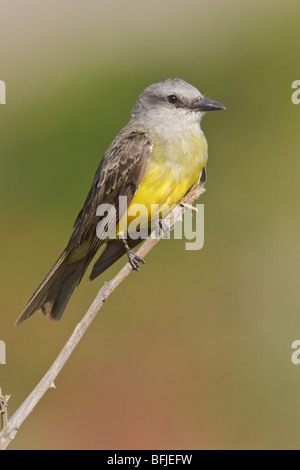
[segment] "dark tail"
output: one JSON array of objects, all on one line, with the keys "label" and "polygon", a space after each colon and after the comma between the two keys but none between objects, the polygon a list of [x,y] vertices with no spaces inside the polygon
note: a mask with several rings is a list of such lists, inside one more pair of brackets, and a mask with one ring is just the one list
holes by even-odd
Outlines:
[{"label": "dark tail", "polygon": [[42,282],[31,298],[26,307],[18,319],[15,325],[19,325],[25,320],[31,316],[34,312],[38,310],[46,316],[52,319],[59,320],[62,315],[71,296],[75,288],[80,281],[84,273],[83,266],[85,261],[85,257],[75,261],[68,263],[68,258],[69,252],[64,251],[49,273]]},{"label": "dark tail", "polygon": [[[126,253],[126,251],[123,244],[120,240],[116,239],[107,243],[106,247],[97,260],[94,265],[89,279],[93,280],[107,269]],[[127,238],[127,242],[130,249],[132,249],[139,244],[143,240],[139,239],[135,240]]]},{"label": "dark tail", "polygon": [[[72,253],[72,249],[64,251],[51,270],[42,282],[31,298],[24,310],[16,322],[18,326],[25,320],[31,316],[35,311],[39,311],[44,315],[52,319],[58,320],[60,319],[75,288],[81,280],[86,270],[89,263],[89,250],[83,258],[77,259]],[[122,256],[126,253],[123,243],[118,240],[109,241],[105,249],[94,265],[90,276],[90,280],[94,279],[108,268]],[[129,239],[127,241],[130,248],[133,248],[142,241]]]}]

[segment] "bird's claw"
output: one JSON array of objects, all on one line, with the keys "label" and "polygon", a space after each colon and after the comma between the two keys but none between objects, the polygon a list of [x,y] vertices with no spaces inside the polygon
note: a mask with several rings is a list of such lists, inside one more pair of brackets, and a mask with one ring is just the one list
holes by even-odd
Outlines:
[{"label": "bird's claw", "polygon": [[145,261],[135,253],[133,251],[129,251],[127,254],[128,256],[129,262],[133,270],[138,271],[139,271],[139,263],[145,264]]}]

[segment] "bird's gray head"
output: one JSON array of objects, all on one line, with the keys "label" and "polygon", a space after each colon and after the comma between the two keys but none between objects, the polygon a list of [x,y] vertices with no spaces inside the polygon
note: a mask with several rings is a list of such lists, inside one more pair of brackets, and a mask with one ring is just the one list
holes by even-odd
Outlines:
[{"label": "bird's gray head", "polygon": [[140,96],[132,112],[133,119],[137,119],[139,116],[144,117],[153,117],[166,119],[169,116],[180,116],[193,115],[194,119],[200,121],[204,112],[212,110],[225,109],[225,107],[221,104],[206,98],[194,87],[182,79],[175,78],[150,85]]}]

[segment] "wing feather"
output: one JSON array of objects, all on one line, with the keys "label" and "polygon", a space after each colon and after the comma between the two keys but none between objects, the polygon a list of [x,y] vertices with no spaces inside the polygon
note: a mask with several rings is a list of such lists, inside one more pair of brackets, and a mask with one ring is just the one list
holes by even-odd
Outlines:
[{"label": "wing feather", "polygon": [[[103,222],[105,225],[116,216],[116,224],[130,203],[140,184],[143,178],[152,153],[152,144],[150,136],[144,132],[135,130],[129,132],[125,129],[115,139],[108,150],[105,154],[97,170],[91,187],[85,202],[74,223],[74,230],[66,250],[80,246],[84,241],[89,240],[90,244],[82,270],[82,276],[88,265],[95,254],[104,241],[96,235],[96,230],[101,233],[101,218],[95,214],[100,204],[112,204],[112,209],[107,214]],[[123,196],[127,197],[127,206],[119,208],[119,196]]]}]

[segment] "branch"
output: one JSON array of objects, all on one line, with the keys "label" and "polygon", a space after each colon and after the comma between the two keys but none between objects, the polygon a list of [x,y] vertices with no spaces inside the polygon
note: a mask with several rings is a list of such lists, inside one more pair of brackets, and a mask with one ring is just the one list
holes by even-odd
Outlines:
[{"label": "branch", "polygon": [[7,425],[7,404],[10,397],[10,395],[2,395],[2,390],[0,386],[0,406],[1,424],[1,429],[4,430],[6,429]]},{"label": "branch", "polygon": [[[117,287],[130,273],[133,270],[128,262],[111,281],[105,283],[98,293],[93,302],[81,321],[79,322],[74,331],[52,365],[39,383],[13,415],[6,424],[0,435],[0,450],[4,450],[15,437],[19,429],[22,424],[38,403],[49,388],[55,388],[54,381],[63,367],[78,343],[101,308],[109,296]],[[168,215],[164,220],[167,226],[172,229],[176,221],[182,220],[182,216],[186,208],[190,206],[205,190],[204,183],[200,183],[200,185],[190,191],[182,200]],[[163,233],[157,234],[154,230],[137,252],[137,255],[144,258],[163,236]]]}]

